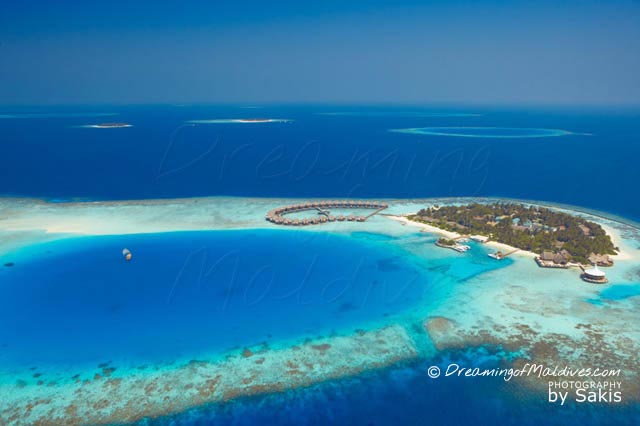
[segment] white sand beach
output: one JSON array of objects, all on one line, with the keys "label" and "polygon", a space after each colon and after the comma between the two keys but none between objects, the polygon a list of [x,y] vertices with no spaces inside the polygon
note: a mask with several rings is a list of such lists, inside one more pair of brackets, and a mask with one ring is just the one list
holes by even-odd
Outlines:
[{"label": "white sand beach", "polygon": [[[444,236],[445,238],[452,239],[458,238],[462,236],[462,234],[438,228],[438,227],[420,222],[410,220],[406,216],[388,215],[386,217],[404,224],[420,228],[422,231]],[[495,241],[489,241],[484,244],[497,250],[506,253],[514,251],[513,255],[523,256],[525,257],[534,258],[538,255],[536,253],[519,249],[509,245]]]}]

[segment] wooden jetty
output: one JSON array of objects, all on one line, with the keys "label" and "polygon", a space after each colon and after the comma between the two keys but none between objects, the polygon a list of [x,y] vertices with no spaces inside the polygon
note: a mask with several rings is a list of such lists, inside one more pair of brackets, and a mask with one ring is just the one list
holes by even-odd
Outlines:
[{"label": "wooden jetty", "polygon": [[[342,221],[364,222],[371,217],[388,208],[388,204],[379,202],[356,200],[329,200],[327,201],[319,201],[290,205],[277,208],[268,212],[266,216],[266,220],[275,224],[289,226],[303,226],[320,224],[328,222]],[[371,214],[364,216],[346,215],[331,215],[330,208],[351,209],[371,209],[375,210]],[[316,211],[319,216],[301,219],[291,219],[286,217],[286,215],[304,211]]]},{"label": "wooden jetty", "polygon": [[501,251],[496,251],[498,252],[488,254],[488,256],[493,258],[497,260],[501,260],[521,250],[516,248],[508,252],[504,253]]}]

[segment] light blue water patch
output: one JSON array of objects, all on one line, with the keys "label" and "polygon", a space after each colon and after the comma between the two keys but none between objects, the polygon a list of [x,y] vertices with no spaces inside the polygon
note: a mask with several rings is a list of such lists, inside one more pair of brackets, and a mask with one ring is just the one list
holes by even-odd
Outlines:
[{"label": "light blue water patch", "polygon": [[[421,271],[423,275],[429,277],[428,297],[419,305],[407,312],[407,318],[399,318],[399,322],[404,322],[409,317],[411,322],[417,318],[421,319],[429,315],[440,306],[443,300],[447,300],[459,290],[460,286],[491,284],[492,276],[489,272],[508,267],[514,263],[514,259],[509,257],[499,261],[488,256],[488,254],[496,251],[485,245],[471,241],[467,242],[471,249],[465,253],[461,253],[448,249],[436,246],[435,242],[439,237],[433,234],[418,232],[405,234],[395,237],[391,237],[379,234],[364,232],[357,232],[351,235],[355,238],[379,242],[388,246],[395,246],[403,250],[399,253],[408,252],[414,256],[404,256],[404,261],[411,262],[415,268]],[[393,265],[382,264],[381,267],[393,267]]]},{"label": "light blue water patch", "polygon": [[553,137],[573,135],[577,133],[559,129],[535,128],[490,127],[421,127],[423,128],[391,129],[391,132],[421,135],[452,137],[477,138],[508,139]]},{"label": "light blue water patch", "polygon": [[[13,263],[8,267],[0,266],[0,365],[5,367],[96,364],[105,361],[164,362],[201,353],[217,353],[233,348],[274,341],[313,337],[343,330],[352,331],[421,303],[428,291],[430,278],[410,253],[388,244],[328,234],[288,231],[212,231],[126,236],[86,237],[33,246],[13,256],[4,256],[0,264]],[[133,261],[123,260],[122,251],[126,246],[133,254]]]}]

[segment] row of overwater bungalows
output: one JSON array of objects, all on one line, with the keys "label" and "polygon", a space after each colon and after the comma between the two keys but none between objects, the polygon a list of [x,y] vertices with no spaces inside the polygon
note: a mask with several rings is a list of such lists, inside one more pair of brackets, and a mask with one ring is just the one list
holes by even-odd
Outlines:
[{"label": "row of overwater bungalows", "polygon": [[[366,201],[346,200],[348,201],[322,201],[297,204],[277,208],[268,212],[265,219],[276,224],[298,226],[311,225],[337,221],[352,221],[363,222],[368,218],[364,216],[346,215],[331,215],[329,211],[324,209],[334,208],[355,209],[371,209],[382,210],[389,206],[385,203]],[[284,215],[308,210],[317,210],[322,215],[318,217],[300,219],[292,218],[286,218]]]}]

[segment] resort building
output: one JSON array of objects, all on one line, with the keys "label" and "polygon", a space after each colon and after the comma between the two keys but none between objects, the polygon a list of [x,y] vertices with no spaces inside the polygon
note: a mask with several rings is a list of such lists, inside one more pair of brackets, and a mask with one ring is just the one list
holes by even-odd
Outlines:
[{"label": "resort building", "polygon": [[582,275],[582,279],[587,282],[600,284],[608,282],[605,272],[600,270],[596,264],[592,268],[584,270]]},{"label": "resort building", "polygon": [[473,241],[481,243],[485,243],[489,241],[489,237],[484,236],[480,235],[473,235],[469,237],[473,240]]},{"label": "resort building", "polygon": [[542,267],[561,268],[567,268],[570,258],[570,254],[566,250],[562,250],[559,252],[544,251],[541,255],[536,258],[538,265]]},{"label": "resort building", "polygon": [[578,226],[581,230],[585,236],[591,235],[590,234],[591,231],[590,228],[583,224],[579,224]]},{"label": "resort building", "polygon": [[589,257],[589,262],[590,262],[595,265],[603,267],[609,267],[613,266],[614,262],[613,261],[609,255],[604,255],[592,253]]}]

